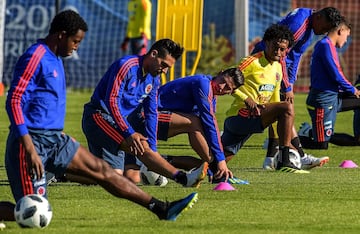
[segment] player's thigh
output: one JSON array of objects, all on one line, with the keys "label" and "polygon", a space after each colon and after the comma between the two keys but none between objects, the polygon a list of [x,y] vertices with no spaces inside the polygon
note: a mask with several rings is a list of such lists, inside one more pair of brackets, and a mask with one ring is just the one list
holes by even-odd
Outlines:
[{"label": "player's thigh", "polygon": [[222,144],[225,151],[230,152],[234,155],[243,145],[249,138],[253,133],[263,133],[264,129],[261,124],[261,120],[259,117],[253,118],[249,118],[238,115],[236,116],[232,116],[225,119],[224,124],[224,129],[223,133],[221,137]]},{"label": "player's thigh", "polygon": [[272,103],[266,104],[264,109],[261,112],[261,117],[262,123],[264,128],[268,127],[271,124],[277,121],[280,117],[285,116],[289,118],[293,118],[294,114],[292,105],[288,102],[278,102],[276,103]]},{"label": "player's thigh", "polygon": [[203,132],[201,121],[199,117],[193,114],[187,113],[173,112],[171,115],[171,119],[169,127],[169,137],[172,136],[183,133],[187,133],[197,131]]},{"label": "player's thigh", "polygon": [[352,110],[359,109],[360,107],[360,98],[356,98],[356,96],[349,96],[341,98],[341,104],[339,112]]},{"label": "player's thigh", "polygon": [[105,179],[110,174],[115,172],[108,163],[101,159],[96,157],[92,154],[85,148],[82,146],[80,146],[74,156],[72,160],[69,164],[66,170],[66,172],[68,172],[75,175],[86,176],[91,177],[89,178],[97,180],[101,179]]},{"label": "player's thigh", "polygon": [[329,141],[334,130],[334,126],[336,119],[336,111],[333,107],[332,109],[318,107],[320,108],[312,108],[308,109],[311,118],[312,124],[312,130],[314,141],[319,142],[325,142]]},{"label": "player's thigh", "polygon": [[119,145],[125,140],[120,134],[111,116],[96,112],[94,113],[88,114],[86,118],[83,118],[82,128],[87,140],[88,146],[91,153],[98,157],[103,159],[108,155],[112,155],[117,156],[119,152]]},{"label": "player's thigh", "polygon": [[15,135],[10,132],[7,141],[5,156],[5,163],[8,180],[14,197],[17,202],[21,197],[28,194],[33,193],[33,188],[30,171],[27,167],[27,163],[24,150],[20,149],[21,145],[19,141]]}]

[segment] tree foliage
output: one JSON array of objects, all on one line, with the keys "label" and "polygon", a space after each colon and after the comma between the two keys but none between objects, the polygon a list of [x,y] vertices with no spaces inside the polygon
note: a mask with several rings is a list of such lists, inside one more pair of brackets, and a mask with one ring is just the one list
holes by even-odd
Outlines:
[{"label": "tree foliage", "polygon": [[215,24],[210,24],[210,35],[206,35],[203,37],[202,50],[202,54],[197,68],[196,73],[213,74],[213,75],[217,73],[223,69],[234,65],[235,57],[235,53],[230,41],[225,37],[221,35],[217,38],[216,35]]}]

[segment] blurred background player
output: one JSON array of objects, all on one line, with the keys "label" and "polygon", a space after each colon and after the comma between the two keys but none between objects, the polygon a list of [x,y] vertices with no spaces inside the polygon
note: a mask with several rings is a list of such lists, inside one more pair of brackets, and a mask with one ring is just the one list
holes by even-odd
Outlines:
[{"label": "blurred background player", "polygon": [[[158,140],[166,140],[180,134],[188,134],[190,144],[196,153],[200,156],[201,160],[187,156],[171,156],[167,155],[166,158],[175,167],[189,170],[197,167],[203,162],[214,162],[217,168],[217,172],[216,177],[232,178],[233,174],[228,168],[226,163],[219,132],[217,120],[215,115],[217,96],[231,94],[234,90],[242,85],[244,81],[241,71],[237,68],[231,68],[220,72],[215,76],[200,74],[177,79],[166,83],[159,88],[158,100],[159,102],[158,109],[159,113],[158,124]],[[134,182],[138,182],[139,178],[138,174],[139,166],[133,165],[137,162],[133,158],[133,162],[125,162],[126,176],[130,177]],[[141,109],[132,113],[128,119],[133,119],[134,125],[139,131],[143,131],[144,127],[144,116]],[[138,173],[132,172],[128,172],[135,169]]]},{"label": "blurred background player", "polygon": [[[311,77],[310,90],[306,102],[308,111],[312,122],[312,127],[303,125],[300,130],[299,135],[304,148],[319,149],[328,149],[328,142],[340,145],[359,145],[359,139],[351,138],[344,134],[334,134],[334,130],[337,112],[352,110],[360,108],[360,91],[347,80],[342,70],[338,53],[336,48],[342,48],[346,43],[351,31],[351,25],[343,16],[338,26],[329,31],[328,35],[316,43],[312,56],[311,63]],[[354,130],[355,134],[360,132],[359,123],[354,117]]]},{"label": "blurred background player", "polygon": [[285,54],[288,48],[292,46],[294,41],[292,32],[286,26],[278,24],[274,24],[266,30],[263,39],[265,46],[264,50],[250,56],[243,58],[238,65],[244,76],[244,85],[240,86],[232,95],[235,99],[226,113],[226,118],[224,122],[224,131],[221,137],[222,142],[228,161],[237,153],[248,139],[255,133],[262,133],[264,129],[276,121],[278,121],[277,130],[279,137],[279,156],[276,170],[283,172],[298,173],[309,173],[296,167],[289,159],[289,153],[291,137],[291,129],[293,125],[294,117],[293,105],[289,102],[284,101],[280,101],[280,87],[282,79],[282,68],[280,61]]},{"label": "blurred background player", "polygon": [[[295,44],[287,51],[286,57],[281,60],[283,68],[283,80],[281,90],[282,93],[281,100],[287,101],[294,105],[294,95],[293,86],[297,78],[298,66],[302,55],[311,44],[314,35],[319,35],[324,34],[338,25],[341,16],[339,11],[335,8],[331,7],[327,7],[317,11],[307,8],[298,8],[292,11],[277,23],[286,26],[291,30],[294,35]],[[295,126],[293,125],[291,142],[292,146],[296,148],[301,157],[302,169],[309,169],[317,166],[321,166],[329,160],[329,157],[323,157],[317,158],[303,151]],[[267,147],[267,153],[263,165],[263,169],[274,169],[274,157],[277,151],[278,143],[279,140],[275,131],[276,126],[269,126],[269,139]],[[265,45],[264,40],[256,44],[253,53],[263,50]]]},{"label": "blurred background player", "polygon": [[[61,57],[67,57],[77,50],[88,29],[86,22],[75,11],[67,10],[56,15],[52,21],[48,35],[44,39],[40,39],[26,50],[16,63],[6,102],[6,108],[10,122],[9,132],[6,145],[5,160],[6,170],[12,193],[16,202],[24,196],[30,194],[37,194],[47,197],[47,186],[45,176],[45,169],[57,175],[67,173],[92,179],[110,193],[119,198],[124,198],[144,207],[157,215],[159,219],[174,220],[185,209],[192,206],[197,198],[197,193],[193,193],[183,199],[173,202],[163,202],[146,193],[123,176],[120,175],[103,160],[96,157],[72,137],[63,132],[66,107],[66,81],[64,67]],[[7,215],[2,214],[9,209],[1,212],[3,217],[12,217],[13,211]]]},{"label": "blurred background player", "polygon": [[128,5],[128,21],[126,35],[121,45],[121,49],[125,52],[127,51],[130,43],[130,54],[144,55],[147,51],[148,47],[148,43],[151,38],[151,23],[152,5],[150,0],[129,0]]},{"label": "blurred background player", "polygon": [[[158,100],[157,96],[160,83],[160,75],[167,72],[182,54],[184,49],[180,45],[169,39],[162,39],[155,42],[146,54],[142,56],[136,55],[127,55],[115,61],[109,68],[97,85],[89,102],[84,107],[82,122],[83,131],[86,137],[90,151],[95,155],[104,159],[112,165],[121,174],[124,167],[124,151],[134,155],[152,171],[174,180],[179,183],[187,187],[197,187],[206,175],[207,167],[207,163],[203,163],[200,167],[190,173],[186,173],[175,168],[164,159],[160,155],[157,150],[157,138]],[[136,124],[126,118],[140,105],[144,107],[145,125],[145,131],[144,135],[134,129]]]}]

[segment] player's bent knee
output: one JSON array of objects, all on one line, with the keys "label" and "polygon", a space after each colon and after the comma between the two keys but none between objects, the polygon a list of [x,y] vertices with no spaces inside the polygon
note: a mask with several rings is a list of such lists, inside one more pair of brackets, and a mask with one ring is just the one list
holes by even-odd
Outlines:
[{"label": "player's bent knee", "polygon": [[284,111],[283,109],[283,111],[289,114],[294,115],[294,109],[292,104],[288,102],[282,102],[283,106]]}]

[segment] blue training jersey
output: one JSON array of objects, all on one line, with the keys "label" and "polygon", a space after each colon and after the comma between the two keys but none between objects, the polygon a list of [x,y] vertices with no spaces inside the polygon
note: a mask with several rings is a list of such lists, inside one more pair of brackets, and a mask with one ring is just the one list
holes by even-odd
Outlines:
[{"label": "blue training jersey", "polygon": [[225,158],[223,150],[218,126],[215,114],[216,108],[216,98],[213,94],[211,82],[212,78],[211,76],[199,74],[197,75],[181,78],[175,80],[167,83],[159,88],[158,105],[158,110],[168,110],[174,112],[190,113],[198,116],[201,120],[202,125],[207,142],[212,153],[216,160],[219,161],[225,160]]},{"label": "blue training jersey", "polygon": [[143,56],[132,55],[121,58],[113,63],[97,85],[91,98],[91,102],[106,111],[112,116],[119,130],[119,132],[125,139],[135,132],[134,130],[127,120],[128,115],[135,110],[138,105],[142,104],[144,109],[144,113],[146,121],[145,126],[145,132],[148,138],[148,142],[152,150],[157,151],[156,145],[157,141],[157,119],[158,115],[157,110],[157,91],[160,85],[160,80],[159,76],[155,76],[155,77],[148,73],[144,73],[142,66]]},{"label": "blue training jersey", "polygon": [[328,91],[336,93],[340,91],[348,92],[354,94],[355,92],[355,87],[348,81],[344,75],[340,65],[339,57],[335,47],[326,35],[323,39],[316,43],[312,56],[310,70],[311,68],[311,87],[319,91]]},{"label": "blue training jersey", "polygon": [[20,57],[15,66],[14,74],[9,89],[6,102],[6,108],[11,125],[11,129],[14,130],[19,137],[28,133],[28,129],[45,130],[63,130],[64,125],[66,102],[66,84],[64,68],[61,58],[55,55],[42,40],[38,40],[38,42],[27,49],[24,54]]},{"label": "blue training jersey", "polygon": [[[314,33],[311,24],[311,17],[314,9],[306,8],[297,8],[290,12],[283,18],[277,23],[279,24],[287,26],[294,35],[294,44],[292,48],[288,51],[285,62],[286,62],[286,72],[283,76],[284,82],[284,86],[283,88],[285,92],[291,91],[291,87],[290,85],[294,84],[297,78],[298,67],[302,55],[311,44]],[[262,41],[255,45],[255,49],[252,53],[261,51],[265,49],[265,43]]]}]

